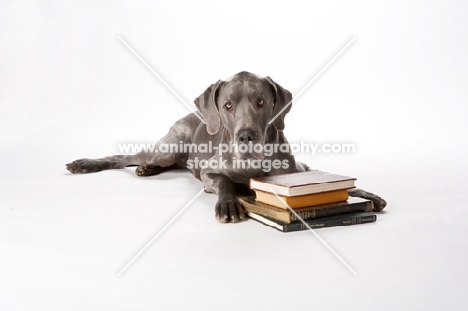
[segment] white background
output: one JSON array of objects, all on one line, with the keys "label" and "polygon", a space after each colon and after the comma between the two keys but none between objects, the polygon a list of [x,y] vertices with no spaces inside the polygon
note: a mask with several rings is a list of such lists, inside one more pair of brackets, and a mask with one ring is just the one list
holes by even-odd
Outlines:
[{"label": "white background", "polygon": [[[467,299],[466,184],[468,81],[468,3],[461,1],[384,1],[329,1],[325,3],[232,1],[169,2],[165,1],[1,1],[0,6],[0,193],[0,300],[1,310],[176,310],[184,307],[191,310],[323,309],[390,310],[464,310]],[[355,277],[309,231],[284,234],[251,221],[233,225],[219,224],[214,217],[215,196],[203,194],[118,278],[119,271],[203,186],[187,172],[172,172],[148,178],[136,178],[132,168],[75,176],[65,171],[64,164],[81,157],[99,157],[118,153],[118,142],[155,142],[171,125],[190,111],[117,39],[123,37],[189,104],[212,83],[244,70],[270,77],[295,94],[354,36],[357,40],[295,101],[286,121],[286,134],[290,142],[352,142],[358,147],[355,155],[296,155],[311,167],[358,177],[358,186],[382,195],[389,203],[375,224],[323,229],[316,232],[358,273]]]}]

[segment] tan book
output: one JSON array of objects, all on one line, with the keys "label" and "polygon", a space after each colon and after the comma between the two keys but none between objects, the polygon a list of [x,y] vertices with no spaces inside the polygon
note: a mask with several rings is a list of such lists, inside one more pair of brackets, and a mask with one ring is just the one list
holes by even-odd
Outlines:
[{"label": "tan book", "polygon": [[274,193],[270,193],[258,190],[255,190],[256,196],[256,201],[257,201],[271,205],[284,209],[288,209],[287,206],[292,208],[297,208],[313,206],[321,205],[330,203],[334,203],[342,201],[346,201],[348,198],[348,193],[347,189],[341,189],[343,190],[338,190],[305,195],[288,197],[286,196],[275,195]]},{"label": "tan book", "polygon": [[[358,212],[369,212],[373,210],[373,204],[370,200],[354,197],[350,197],[347,201],[309,207],[294,209],[295,213],[304,220],[310,219],[323,218],[344,214]],[[286,210],[256,201],[254,197],[239,197],[240,202],[251,218],[255,214],[256,214],[268,217],[282,222],[287,224],[300,221],[290,210]]]},{"label": "tan book", "polygon": [[310,171],[255,178],[250,179],[250,188],[254,190],[259,190],[285,196],[297,196],[316,193],[353,188],[354,188],[355,178],[323,172],[323,171],[314,170]]}]

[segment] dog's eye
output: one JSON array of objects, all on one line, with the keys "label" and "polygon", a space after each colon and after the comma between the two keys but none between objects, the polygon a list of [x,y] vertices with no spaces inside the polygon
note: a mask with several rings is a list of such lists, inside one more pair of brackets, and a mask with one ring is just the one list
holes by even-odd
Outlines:
[{"label": "dog's eye", "polygon": [[227,102],[224,106],[226,110],[232,110],[233,107],[231,103],[229,102]]},{"label": "dog's eye", "polygon": [[264,104],[264,100],[262,99],[258,99],[257,101],[257,105],[258,107],[262,107]]}]

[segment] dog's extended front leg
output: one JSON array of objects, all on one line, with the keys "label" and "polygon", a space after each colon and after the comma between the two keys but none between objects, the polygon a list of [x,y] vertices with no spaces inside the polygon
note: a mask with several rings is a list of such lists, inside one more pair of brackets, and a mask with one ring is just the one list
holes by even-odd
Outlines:
[{"label": "dog's extended front leg", "polygon": [[244,220],[246,217],[245,213],[240,203],[235,194],[235,185],[233,181],[226,176],[218,173],[209,173],[202,175],[202,179],[206,191],[214,193],[218,195],[218,200],[215,207],[215,216],[219,221],[224,223],[231,222],[235,223]]},{"label": "dog's extended front leg", "polygon": [[386,206],[387,202],[379,196],[364,190],[360,189],[352,188],[354,189],[348,189],[348,195],[354,197],[358,197],[371,200],[373,203],[374,207],[373,211],[379,212],[383,210]]}]

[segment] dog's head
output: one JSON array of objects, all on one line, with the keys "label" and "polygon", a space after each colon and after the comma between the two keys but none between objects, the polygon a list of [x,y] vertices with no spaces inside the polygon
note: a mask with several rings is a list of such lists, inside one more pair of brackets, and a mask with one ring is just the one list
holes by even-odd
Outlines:
[{"label": "dog's head", "polygon": [[[278,130],[282,131],[285,127],[284,118],[291,108],[292,94],[268,77],[263,78],[248,72],[241,72],[225,81],[220,80],[211,86],[195,100],[196,106],[205,119],[208,133],[212,135],[218,133],[223,125],[229,133],[231,141],[240,144],[264,144],[270,121],[273,120],[272,125]],[[241,157],[246,158],[251,157],[263,160],[263,153],[254,152],[252,153],[243,153]]]}]

